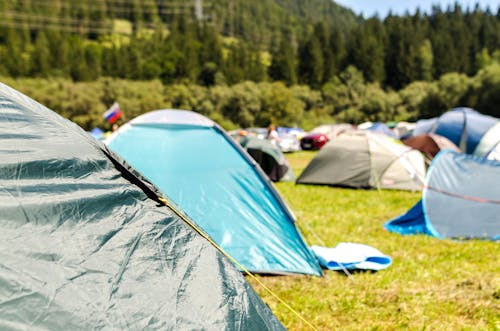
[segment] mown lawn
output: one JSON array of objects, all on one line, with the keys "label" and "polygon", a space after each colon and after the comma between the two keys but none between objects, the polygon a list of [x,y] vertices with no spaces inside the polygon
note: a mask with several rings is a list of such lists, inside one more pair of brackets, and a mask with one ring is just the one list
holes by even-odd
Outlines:
[{"label": "mown lawn", "polygon": [[[500,243],[477,241],[456,242],[449,240],[441,240],[426,236],[403,236],[385,231],[383,227],[384,222],[404,212],[420,198],[420,193],[397,191],[371,191],[344,189],[320,186],[296,185],[292,183],[277,183],[277,187],[298,218],[298,225],[308,244],[333,247],[342,241],[368,244],[391,256],[394,262],[388,269],[375,273],[369,272],[355,273],[350,276],[332,271],[324,271],[324,277],[292,276],[258,277],[262,282],[320,330],[500,330]],[[268,293],[251,278],[246,277],[283,324],[290,330],[307,330],[311,329],[282,304]],[[297,177],[313,156],[315,152],[300,152],[287,155]]]}]

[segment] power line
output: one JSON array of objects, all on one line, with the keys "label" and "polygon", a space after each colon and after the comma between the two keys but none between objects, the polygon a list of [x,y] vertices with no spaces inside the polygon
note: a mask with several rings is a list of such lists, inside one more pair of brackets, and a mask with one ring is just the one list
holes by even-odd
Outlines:
[{"label": "power line", "polygon": [[[101,0],[96,0],[94,1],[105,5],[105,8],[101,8],[97,9],[109,13],[120,14],[128,14],[137,11],[144,14],[171,14],[173,9],[193,9],[195,12],[198,8],[203,9],[203,8],[208,9],[212,7],[212,4],[208,3],[200,4],[198,5],[196,0],[192,3],[181,2],[177,2],[156,6],[154,10],[149,6],[141,6],[134,8],[130,8],[131,2],[129,1],[111,0],[107,1]],[[81,2],[71,3],[63,2],[57,7],[65,9],[89,9],[89,3]],[[54,8],[54,3],[50,0],[33,0],[32,4],[36,7],[37,6]],[[115,6],[113,7],[107,6],[110,4]]]},{"label": "power line", "polygon": [[[109,33],[113,31],[113,20],[107,21],[109,22],[85,19],[51,17],[13,12],[4,12],[3,17],[7,19],[0,20],[0,26],[3,26],[15,28],[42,29],[58,30],[66,32],[74,32],[79,33],[83,32],[104,33]],[[159,24],[149,23],[141,23],[143,27],[154,28]]]},{"label": "power line", "polygon": [[96,25],[100,26],[105,25],[110,25],[109,23],[107,24],[103,21],[99,21],[86,19],[78,19],[67,17],[61,17],[63,18],[57,17],[43,16],[32,14],[28,14],[16,12],[3,12],[2,15],[5,18],[10,18],[16,20],[20,20],[26,23],[35,22],[39,22],[46,23],[46,22],[65,25],[66,24],[70,25],[74,24],[77,25],[81,25],[82,23],[91,22]]},{"label": "power line", "polygon": [[[33,7],[30,13],[19,11],[7,11],[2,13],[4,18],[8,18],[16,20],[27,20],[27,23],[35,21],[52,22],[56,24],[82,25],[82,21],[89,20],[96,12],[101,11],[106,16],[114,16],[109,19],[111,20],[116,16],[130,15],[136,13],[143,15],[157,15],[161,18],[165,15],[184,15],[188,14],[195,15],[199,22],[206,17],[211,17],[211,15],[203,15],[203,8],[210,8],[211,4],[204,3],[200,0],[195,0],[195,2],[187,3],[173,2],[167,3],[160,1],[154,2],[155,8],[148,6],[140,6],[133,8],[124,8],[118,6],[131,5],[131,1],[109,0],[95,0],[95,2],[102,3],[106,7],[95,10],[87,7],[93,4],[86,2],[71,3],[65,2],[59,3],[54,16],[49,16],[45,15],[42,17],[36,14],[36,7],[54,8],[54,3],[50,0],[32,0],[28,3]],[[94,24],[99,28],[92,28],[95,32],[99,32],[102,26],[107,26],[111,23],[104,23],[101,21],[93,20]],[[84,9],[88,10],[88,17],[80,18],[74,17],[82,13],[74,12],[79,9]],[[142,21],[142,25],[156,26]],[[9,23],[9,26],[16,27],[16,23]],[[66,14],[70,17],[59,17]],[[1,24],[0,25],[6,26],[7,23]]]},{"label": "power line", "polygon": [[27,28],[30,29],[51,30],[63,32],[76,33],[81,33],[83,29],[85,33],[86,32],[99,33],[110,33],[109,29],[99,28],[88,26],[82,28],[50,23],[49,24],[45,24],[41,22],[31,22],[28,27],[25,22],[20,22],[8,21],[0,20],[0,26],[13,28],[18,29],[23,29]]},{"label": "power line", "polygon": [[[198,20],[202,20],[206,17],[211,17],[203,14],[203,8],[210,8],[210,4],[204,3],[200,0],[195,0],[191,4],[177,2],[165,3],[161,1],[154,2],[154,5],[166,7],[153,9],[149,6],[140,6],[134,9],[130,8],[121,8],[117,5],[128,6],[132,3],[126,0],[96,0],[92,3],[86,2],[71,3],[65,2],[59,3],[58,7],[60,11],[58,16],[42,15],[36,7],[40,6],[54,9],[54,3],[50,0],[32,0],[31,4],[34,8],[35,13],[30,13],[19,11],[6,11],[2,13],[2,20],[0,20],[0,26],[16,28],[41,29],[60,30],[58,31],[81,33],[109,33],[113,32],[113,23],[114,17],[110,17],[104,20],[96,20],[91,18],[97,11],[101,11],[105,16],[114,16],[126,14],[140,13],[144,15],[151,14],[166,15],[179,15],[190,14],[195,15]],[[80,9],[87,9],[89,14],[82,18],[76,17],[79,13],[71,12]],[[139,25],[149,28],[154,28],[158,27],[158,22],[143,22]],[[104,8],[98,8],[94,11],[91,9],[93,4],[95,9],[95,3],[105,4]],[[115,7],[110,7],[109,4],[115,4]],[[62,16],[67,13],[70,16]]]}]

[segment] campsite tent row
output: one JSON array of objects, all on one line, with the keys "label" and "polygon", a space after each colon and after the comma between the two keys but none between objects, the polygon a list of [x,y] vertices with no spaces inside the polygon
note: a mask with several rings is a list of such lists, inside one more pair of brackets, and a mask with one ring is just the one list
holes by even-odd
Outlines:
[{"label": "campsite tent row", "polygon": [[422,233],[441,238],[483,238],[496,240],[500,239],[500,197],[496,183],[500,182],[500,131],[500,121],[494,117],[483,115],[473,109],[460,107],[453,109],[436,118],[422,120],[418,121],[411,137],[404,139],[404,143],[423,152],[430,157],[437,155],[429,168],[421,200],[406,213],[387,222],[385,226],[389,231],[405,234],[415,234]]},{"label": "campsite tent row", "polygon": [[[77,126],[23,95],[2,84],[0,88],[0,228],[0,254],[1,258],[0,287],[0,329],[88,330],[93,329],[123,329],[285,330],[229,260],[188,224],[188,219],[178,210],[165,204],[161,193],[120,158]],[[315,275],[320,273],[318,266],[311,263],[308,270]],[[190,196],[191,201],[202,201],[203,197]],[[240,240],[242,247],[248,243]],[[156,157],[162,156],[157,150]]]}]

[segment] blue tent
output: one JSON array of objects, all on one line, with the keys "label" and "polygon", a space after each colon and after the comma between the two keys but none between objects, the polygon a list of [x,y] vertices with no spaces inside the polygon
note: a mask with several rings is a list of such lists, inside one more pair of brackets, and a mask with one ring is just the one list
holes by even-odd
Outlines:
[{"label": "blue tent", "polygon": [[433,132],[433,128],[434,128],[438,120],[437,116],[434,118],[418,120],[412,132],[412,136],[416,136],[424,134],[429,134]]},{"label": "blue tent", "polygon": [[474,155],[487,157],[489,159],[495,159],[500,161],[500,121],[499,121],[485,133],[480,142],[474,151]]},{"label": "blue tent", "polygon": [[101,129],[97,127],[96,127],[89,131],[89,132],[94,138],[98,140],[102,139],[104,135],[104,131]]},{"label": "blue tent", "polygon": [[462,107],[455,108],[445,113],[438,118],[418,121],[414,131],[414,135],[426,133],[434,133],[445,137],[451,141],[456,145],[464,152],[468,154],[472,154],[487,131],[495,125],[499,120],[491,116],[483,115],[476,111],[469,108]]},{"label": "blue tent", "polygon": [[212,121],[201,115],[190,111],[170,110],[159,110],[142,115],[125,124],[106,141],[111,149],[119,154],[155,184],[224,249],[247,269],[254,272],[283,274],[294,273],[321,275],[321,269],[315,258],[306,245],[295,226],[295,219],[266,176],[251,157],[218,126]]},{"label": "blue tent", "polygon": [[496,240],[500,239],[500,192],[496,184],[500,182],[500,161],[454,152],[450,150],[442,150],[433,161],[428,173],[422,199],[405,214],[391,220],[384,225],[390,231],[402,234],[426,234],[440,238],[483,238]]},{"label": "blue tent", "polygon": [[383,134],[392,138],[397,138],[397,137],[396,133],[389,128],[385,123],[381,122],[376,122],[371,125],[371,126],[367,128],[367,130]]}]

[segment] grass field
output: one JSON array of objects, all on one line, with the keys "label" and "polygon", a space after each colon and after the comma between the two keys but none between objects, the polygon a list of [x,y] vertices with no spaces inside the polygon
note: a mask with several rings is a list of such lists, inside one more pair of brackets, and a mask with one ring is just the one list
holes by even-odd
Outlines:
[{"label": "grass field", "polygon": [[[423,236],[403,236],[385,231],[383,227],[384,222],[406,211],[420,198],[420,193],[397,191],[371,191],[344,189],[320,186],[296,185],[292,183],[277,183],[277,187],[298,218],[298,225],[308,244],[333,247],[342,242],[367,243],[393,258],[393,263],[388,269],[374,273],[370,272],[355,273],[350,276],[332,271],[325,271],[323,277],[293,276],[259,277],[260,280],[319,330],[500,330],[500,243],[477,241],[458,242]],[[246,277],[283,324],[290,330],[307,330],[312,329],[253,280]],[[315,152],[299,152],[286,155],[297,177],[313,156]]]}]

